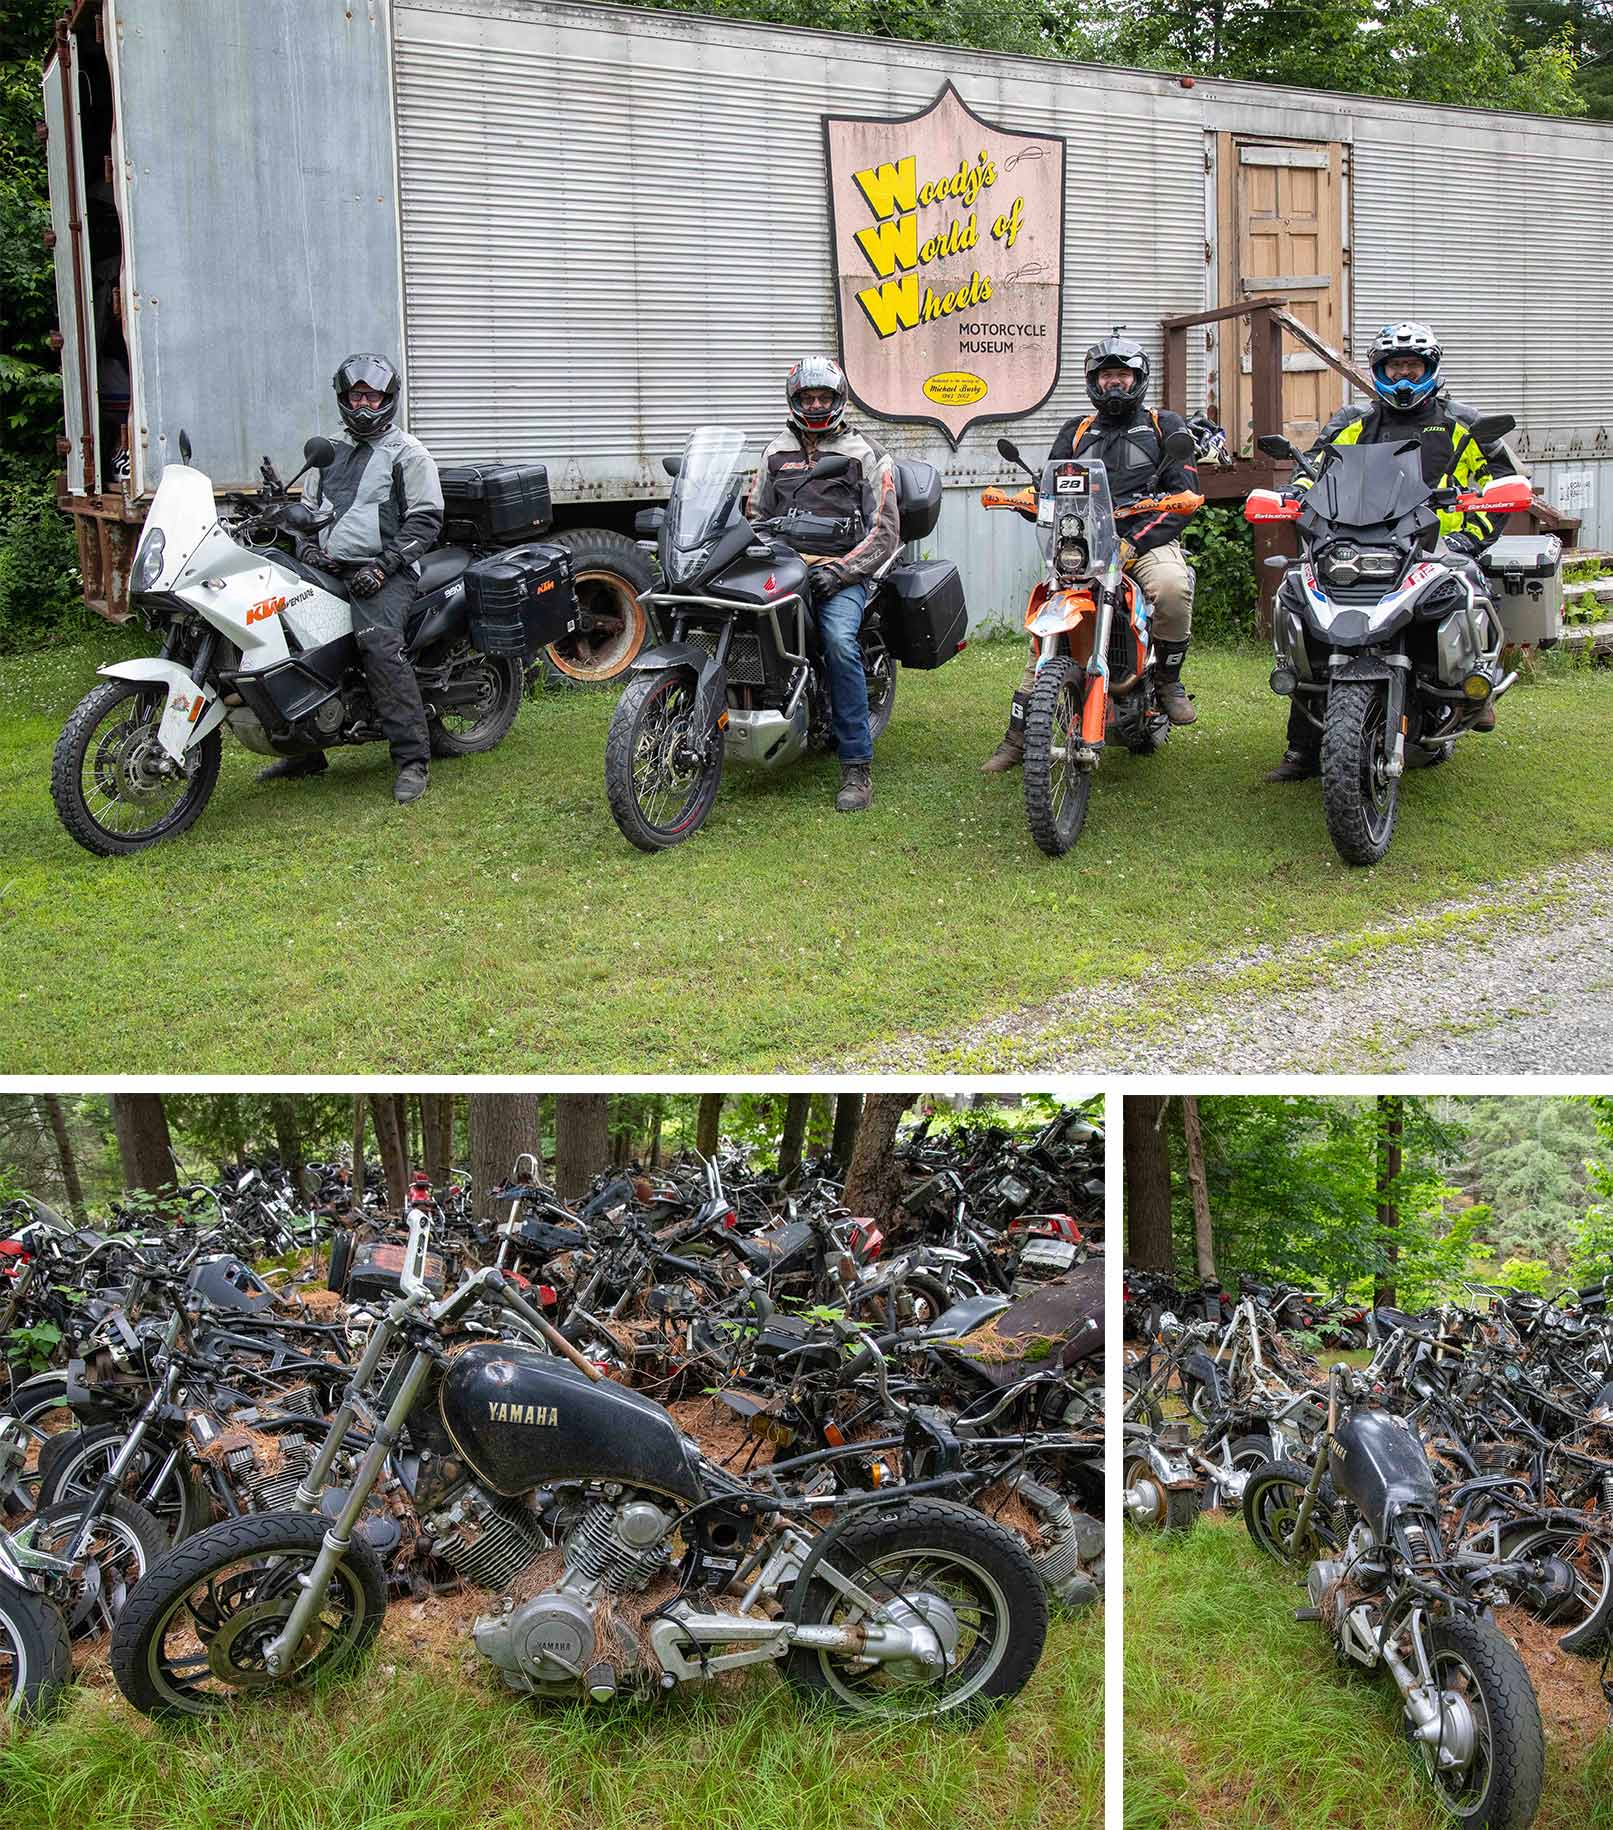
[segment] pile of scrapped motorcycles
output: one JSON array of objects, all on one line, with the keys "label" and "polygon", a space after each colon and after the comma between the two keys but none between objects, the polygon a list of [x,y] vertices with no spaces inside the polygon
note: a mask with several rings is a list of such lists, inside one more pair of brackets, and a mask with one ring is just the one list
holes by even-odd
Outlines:
[{"label": "pile of scrapped motorcycles", "polygon": [[1073,1114],[1030,1141],[908,1146],[900,1211],[885,1227],[847,1211],[832,1162],[808,1163],[787,1188],[752,1171],[741,1152],[601,1177],[583,1200],[562,1204],[528,1157],[480,1204],[463,1176],[436,1192],[417,1174],[402,1214],[332,1164],[306,1177],[311,1203],[270,1165],[186,1192],[182,1221],[137,1211],[85,1230],[31,1201],[0,1211],[0,1336],[17,1352],[0,1393],[0,1709],[39,1716],[60,1700],[84,1654],[104,1654],[127,1700],[152,1716],[208,1714],[307,1681],[372,1644],[391,1598],[440,1612],[514,1691],[539,1698],[650,1697],[760,1663],[849,1710],[912,1717],[979,1708],[1015,1696],[1036,1669],[1051,1608],[1095,1602],[1102,1586],[1102,1138]]},{"label": "pile of scrapped motorcycles", "polygon": [[1444,1805],[1459,1823],[1522,1830],[1539,1810],[1546,1749],[1535,1683],[1574,1681],[1613,1704],[1607,1657],[1613,1638],[1613,1326],[1606,1283],[1547,1297],[1465,1283],[1464,1298],[1419,1315],[1384,1306],[1367,1311],[1366,1364],[1318,1363],[1316,1337],[1283,1330],[1271,1305],[1246,1293],[1224,1314],[1214,1300],[1180,1315],[1165,1305],[1162,1280],[1127,1272],[1123,1487],[1126,1519],[1137,1530],[1181,1533],[1218,1511],[1240,1516],[1254,1546],[1294,1572],[1297,1619],[1321,1625],[1342,1664],[1386,1675],[1401,1695],[1405,1735]]}]

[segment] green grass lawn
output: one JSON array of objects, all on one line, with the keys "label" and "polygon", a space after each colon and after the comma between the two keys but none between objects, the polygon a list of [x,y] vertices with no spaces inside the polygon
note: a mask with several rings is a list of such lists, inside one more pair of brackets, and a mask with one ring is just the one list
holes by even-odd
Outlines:
[{"label": "green grass lawn", "polygon": [[[1613,674],[1553,668],[1506,699],[1496,735],[1468,743],[1450,766],[1407,779],[1400,830],[1387,862],[1371,872],[1346,869],[1327,843],[1316,786],[1266,788],[1258,777],[1282,750],[1282,709],[1266,688],[1267,660],[1253,653],[1196,655],[1190,671],[1201,720],[1153,759],[1109,758],[1095,786],[1085,837],[1065,860],[1045,859],[1028,838],[1018,777],[982,779],[975,766],[998,737],[1022,654],[1016,642],[979,646],[932,675],[902,675],[893,725],[879,744],[871,812],[836,816],[832,759],[770,773],[730,770],[707,829],[677,851],[648,858],[622,840],[603,800],[602,753],[613,695],[555,691],[529,707],[498,752],[436,766],[430,796],[410,811],[393,807],[384,748],[340,752],[322,780],[257,787],[257,759],[229,741],[219,791],[191,835],[133,859],[92,859],[60,829],[47,794],[50,752],[62,720],[123,634],[95,645],[0,661],[0,1063],[8,1072],[541,1073],[799,1070],[911,1031],[938,1033],[1052,994],[1088,986],[1094,1006],[1158,1021],[1143,976],[1305,933],[1345,939],[1370,923],[1476,892],[1608,843],[1605,757],[1613,747]],[[911,1066],[988,1068],[992,1061],[915,1050]]]},{"label": "green grass lawn", "polygon": [[1102,1822],[1102,1612],[1096,1609],[1056,1620],[1037,1674],[1022,1696],[979,1725],[867,1725],[801,1702],[767,1673],[649,1705],[541,1706],[512,1697],[485,1664],[464,1670],[456,1653],[410,1661],[407,1635],[392,1623],[361,1674],[333,1681],[311,1697],[270,1699],[230,1720],[178,1728],[154,1725],[129,1708],[109,1683],[79,1690],[58,1722],[0,1745],[0,1822],[15,1830],[207,1830],[250,1825],[252,1830],[483,1830],[908,1830],[944,1824],[994,1830],[1097,1830]]},{"label": "green grass lawn", "polygon": [[[1125,1825],[1127,1830],[1356,1830],[1364,1826],[1394,1826],[1394,1830],[1439,1830],[1450,1822],[1419,1775],[1399,1732],[1399,1699],[1390,1680],[1339,1668],[1323,1627],[1291,1618],[1304,1599],[1302,1585],[1256,1550],[1238,1523],[1201,1523],[1190,1534],[1167,1539],[1127,1534],[1125,1557]],[[1536,1830],[1576,1830],[1613,1825],[1613,1740],[1603,1733],[1596,1661],[1555,1654],[1582,1678],[1584,1708],[1568,1721],[1553,1698],[1541,1697],[1547,1744],[1546,1780]]]}]

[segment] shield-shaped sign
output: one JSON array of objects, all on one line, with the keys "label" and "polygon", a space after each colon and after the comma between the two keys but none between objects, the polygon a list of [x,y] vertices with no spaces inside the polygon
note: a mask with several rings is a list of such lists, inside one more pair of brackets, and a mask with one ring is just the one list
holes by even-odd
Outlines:
[{"label": "shield-shaped sign", "polygon": [[918,115],[895,118],[823,117],[840,350],[851,393],[862,407],[877,417],[934,424],[957,447],[971,423],[1028,416],[1047,400],[1058,381],[1064,234],[1064,141],[1056,136],[1005,129],[975,115],[948,81],[932,104]]}]

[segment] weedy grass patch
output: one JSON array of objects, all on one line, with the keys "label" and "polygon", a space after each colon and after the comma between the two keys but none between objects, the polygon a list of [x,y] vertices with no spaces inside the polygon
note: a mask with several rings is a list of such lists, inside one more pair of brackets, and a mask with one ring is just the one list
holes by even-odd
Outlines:
[{"label": "weedy grass patch", "polygon": [[555,690],[525,708],[511,737],[493,754],[437,764],[429,796],[412,810],[393,806],[384,748],[339,752],[324,778],[259,787],[259,759],[229,742],[218,793],[191,835],[131,859],[92,859],[58,825],[47,792],[52,743],[107,650],[138,646],[125,634],[0,663],[0,1053],[9,1072],[533,1072],[784,1071],[915,1033],[922,1039],[1063,991],[1088,988],[1099,1005],[1157,1021],[1147,977],[1307,934],[1334,939],[1511,881],[1607,844],[1606,793],[1597,759],[1613,745],[1613,672],[1551,664],[1507,697],[1495,736],[1468,742],[1449,766],[1408,777],[1395,846],[1375,870],[1348,870],[1327,843],[1316,785],[1266,787],[1259,776],[1282,750],[1282,707],[1267,689],[1265,659],[1241,650],[1196,654],[1189,672],[1201,719],[1154,758],[1108,757],[1095,785],[1085,836],[1065,859],[1045,859],[1028,837],[1019,777],[981,778],[975,766],[997,740],[1021,657],[1017,644],[988,643],[932,674],[903,674],[867,815],[836,815],[832,758],[769,773],[729,769],[707,829],[676,851],[645,857],[620,838],[603,799],[602,756],[614,695]]},{"label": "weedy grass patch", "polygon": [[[1338,1665],[1322,1627],[1292,1619],[1304,1600],[1303,1583],[1256,1550],[1239,1523],[1202,1521],[1191,1533],[1165,1539],[1126,1534],[1125,1563],[1125,1830],[1357,1830],[1364,1825],[1394,1825],[1396,1830],[1445,1830],[1450,1821],[1418,1774],[1401,1734],[1399,1699],[1389,1679]],[[1604,1830],[1613,1824],[1613,1796],[1608,1792],[1613,1742],[1545,1709],[1546,1779],[1536,1830]],[[1556,1654],[1579,1668],[1589,1695],[1596,1696],[1598,1661]]]},{"label": "weedy grass patch", "polygon": [[408,1604],[394,1604],[377,1647],[360,1673],[335,1678],[308,1695],[272,1698],[227,1720],[176,1726],[151,1723],[127,1706],[102,1672],[74,1695],[59,1720],[0,1744],[0,1797],[8,1830],[214,1830],[238,1825],[267,1830],[487,1830],[541,1825],[551,1830],[910,1830],[916,1825],[967,1824],[991,1830],[1094,1830],[1102,1823],[1102,1612],[1056,1618],[1043,1661],[1023,1696],[978,1724],[868,1724],[801,1701],[764,1674],[646,1705],[538,1705],[511,1696],[487,1667],[448,1646],[412,1643]]}]

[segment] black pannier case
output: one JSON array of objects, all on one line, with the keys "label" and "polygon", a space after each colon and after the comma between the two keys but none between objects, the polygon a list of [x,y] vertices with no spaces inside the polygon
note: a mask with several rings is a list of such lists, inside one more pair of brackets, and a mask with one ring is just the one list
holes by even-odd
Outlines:
[{"label": "black pannier case", "polygon": [[568,634],[576,627],[577,603],[566,549],[532,542],[473,560],[464,575],[471,644],[485,654],[529,657]]},{"label": "black pannier case", "polygon": [[540,464],[498,465],[467,464],[440,467],[439,476],[444,498],[445,523],[471,527],[482,544],[517,534],[541,534],[553,524],[552,505],[546,466]]},{"label": "black pannier case", "polygon": [[966,641],[967,617],[962,582],[955,565],[941,561],[921,561],[895,565],[886,576],[887,592],[882,610],[887,647],[904,668],[933,669],[952,657]]}]

